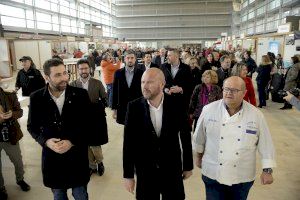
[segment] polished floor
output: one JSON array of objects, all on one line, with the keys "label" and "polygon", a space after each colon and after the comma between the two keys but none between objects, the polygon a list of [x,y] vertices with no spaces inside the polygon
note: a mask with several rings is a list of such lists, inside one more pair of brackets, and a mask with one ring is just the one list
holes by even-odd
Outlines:
[{"label": "polished floor", "polygon": [[[276,158],[278,167],[274,169],[274,177],[275,181],[272,185],[262,186],[259,178],[261,171],[259,155],[257,161],[257,175],[255,183],[250,192],[248,200],[300,200],[300,112],[294,109],[282,111],[278,109],[283,105],[269,101],[266,108],[261,109],[265,116],[269,125],[276,149]],[[26,181],[30,184],[32,189],[28,192],[22,192],[19,187],[15,184],[15,179],[13,166],[3,151],[2,154],[2,169],[9,198],[9,200],[47,200],[53,198],[50,189],[43,186],[41,172],[41,148],[31,137],[27,131],[26,126],[28,110],[27,105],[28,99],[20,99],[24,110],[24,115],[20,120],[22,129],[24,133],[24,138],[20,141],[25,168],[25,175]],[[89,195],[91,200],[131,200],[135,199],[133,195],[124,190],[122,176],[122,155],[123,127],[114,122],[111,116],[112,112],[107,108],[107,117],[109,132],[109,143],[103,146],[104,157],[104,163],[106,170],[102,177],[95,175],[92,176],[88,188]],[[193,171],[193,176],[185,182],[186,200],[196,200],[205,199],[205,189],[200,176],[201,170],[196,167]]]}]

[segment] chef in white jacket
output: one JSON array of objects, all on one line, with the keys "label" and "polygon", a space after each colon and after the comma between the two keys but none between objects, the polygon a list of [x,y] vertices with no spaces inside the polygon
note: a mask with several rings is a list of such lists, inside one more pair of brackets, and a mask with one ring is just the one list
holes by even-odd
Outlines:
[{"label": "chef in white jacket", "polygon": [[206,189],[206,199],[221,200],[221,199],[240,200],[246,200],[250,189],[255,179],[256,163],[256,151],[258,151],[261,157],[262,166],[261,183],[265,185],[273,183],[272,170],[276,165],[275,158],[275,152],[271,136],[265,119],[260,110],[242,99],[247,91],[243,80],[236,76],[232,76],[224,81],[223,92],[223,99],[209,104],[204,107],[198,122],[193,138],[193,148],[196,153],[195,161],[197,166],[202,168],[202,176]]}]

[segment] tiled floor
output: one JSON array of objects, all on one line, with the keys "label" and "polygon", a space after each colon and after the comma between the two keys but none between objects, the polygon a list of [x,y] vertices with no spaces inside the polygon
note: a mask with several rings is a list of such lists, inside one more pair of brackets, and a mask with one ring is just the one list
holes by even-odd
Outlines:
[{"label": "tiled floor", "polygon": [[[257,178],[253,187],[250,192],[248,200],[300,200],[300,148],[300,112],[294,109],[285,111],[278,110],[282,105],[268,101],[268,106],[262,110],[268,122],[276,149],[278,166],[274,171],[274,175],[275,181],[272,185],[264,186],[260,184],[259,176],[261,171],[259,156],[257,164]],[[109,132],[109,143],[103,146],[103,150],[105,158],[104,162],[106,169],[105,174],[101,177],[93,175],[88,186],[89,195],[91,200],[133,200],[134,196],[124,190],[122,179],[122,153],[123,127],[115,123],[111,116],[111,111],[107,109],[107,117]],[[22,103],[24,111],[24,115],[20,120],[24,136],[21,142],[21,146],[26,173],[25,175],[26,179],[32,188],[30,192],[23,193],[15,183],[14,169],[8,158],[2,153],[3,172],[10,200],[45,200],[52,199],[52,195],[49,189],[43,186],[40,167],[41,147],[31,138],[26,129],[26,125],[28,110],[26,104],[27,100],[23,100]],[[200,176],[200,169],[195,168],[192,177],[185,181],[186,200],[197,200],[205,198],[205,189]]]}]

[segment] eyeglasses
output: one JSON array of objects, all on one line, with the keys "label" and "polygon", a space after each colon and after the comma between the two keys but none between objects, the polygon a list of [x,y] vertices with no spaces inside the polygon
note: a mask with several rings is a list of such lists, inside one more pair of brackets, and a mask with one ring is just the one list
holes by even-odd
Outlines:
[{"label": "eyeglasses", "polygon": [[225,87],[223,89],[224,94],[225,93],[229,93],[236,94],[241,91],[243,91],[238,89]]}]

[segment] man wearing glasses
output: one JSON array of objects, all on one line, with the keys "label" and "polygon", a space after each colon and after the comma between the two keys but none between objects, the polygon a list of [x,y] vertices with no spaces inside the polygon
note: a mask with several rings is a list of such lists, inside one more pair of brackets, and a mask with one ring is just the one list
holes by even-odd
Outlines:
[{"label": "man wearing glasses", "polygon": [[223,199],[242,200],[246,200],[250,189],[253,184],[255,179],[256,155],[256,150],[258,150],[261,157],[262,166],[261,183],[264,185],[273,183],[272,168],[277,165],[274,158],[275,152],[271,136],[263,114],[255,107],[243,100],[246,90],[244,81],[240,78],[236,76],[232,76],[224,81],[223,92],[223,99],[212,103],[204,107],[198,122],[193,138],[193,148],[196,153],[196,165],[201,168],[202,176],[206,189],[206,199],[223,200]]}]

